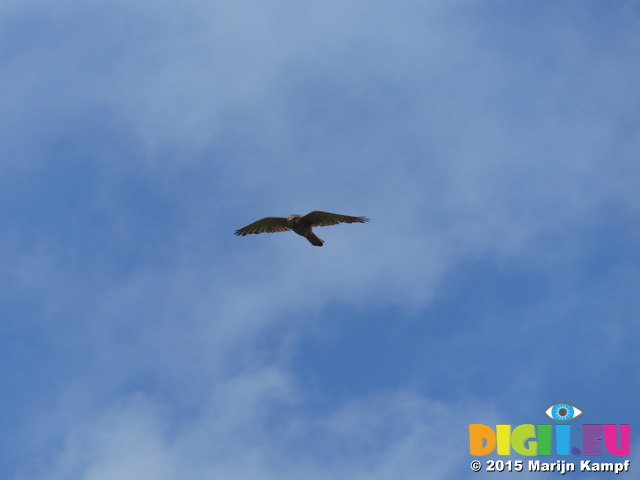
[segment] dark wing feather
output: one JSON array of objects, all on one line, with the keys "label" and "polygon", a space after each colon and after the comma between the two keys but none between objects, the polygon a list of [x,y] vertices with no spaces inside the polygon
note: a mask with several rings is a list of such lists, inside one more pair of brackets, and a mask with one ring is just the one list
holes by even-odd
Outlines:
[{"label": "dark wing feather", "polygon": [[282,232],[290,230],[290,229],[287,223],[287,218],[281,217],[266,217],[240,229],[235,231],[235,235],[244,236],[250,234],[270,233],[277,232]]},{"label": "dark wing feather", "polygon": [[320,211],[313,211],[303,217],[306,220],[314,227],[319,226],[329,226],[341,223],[364,223],[369,221],[369,219],[365,217],[359,217],[349,216],[326,212]]}]

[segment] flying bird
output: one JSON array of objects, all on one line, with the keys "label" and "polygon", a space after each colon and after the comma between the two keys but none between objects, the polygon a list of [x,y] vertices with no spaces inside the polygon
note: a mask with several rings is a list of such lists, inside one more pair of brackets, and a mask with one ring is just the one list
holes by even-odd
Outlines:
[{"label": "flying bird", "polygon": [[307,239],[313,246],[322,246],[324,242],[312,232],[312,227],[335,225],[341,223],[364,223],[370,220],[365,217],[355,217],[320,211],[313,211],[303,216],[295,214],[285,217],[266,217],[240,229],[235,231],[235,235],[242,236],[253,234],[280,232],[291,230]]}]

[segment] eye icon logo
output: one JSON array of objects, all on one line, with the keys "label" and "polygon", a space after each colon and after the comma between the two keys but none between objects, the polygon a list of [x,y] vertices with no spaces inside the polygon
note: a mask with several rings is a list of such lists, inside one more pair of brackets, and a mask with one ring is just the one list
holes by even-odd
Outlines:
[{"label": "eye icon logo", "polygon": [[[565,402],[558,402],[548,406],[543,413],[556,424],[521,424],[514,427],[510,424],[497,424],[494,428],[484,424],[469,424],[469,451],[472,456],[486,456],[495,452],[500,456],[510,456],[513,452],[526,457],[555,455],[562,456],[600,456],[606,453],[616,456],[627,456],[631,455],[630,440],[630,424],[600,424],[592,423],[576,425],[578,432],[573,432],[570,422],[583,415],[584,411],[572,404]],[[564,471],[575,471],[575,464],[564,460],[553,462],[541,462],[539,466],[536,460],[529,460],[529,471],[559,471],[564,475]],[[580,460],[581,471],[614,471],[613,463],[599,463],[594,460]],[[627,471],[630,460],[615,463],[615,471]],[[487,471],[491,467],[498,471],[503,471],[498,461],[488,460]],[[472,468],[475,472],[477,463],[472,463]]]},{"label": "eye icon logo", "polygon": [[552,420],[558,422],[569,422],[575,419],[584,413],[583,411],[574,405],[567,403],[556,403],[551,405],[546,409],[544,413]]}]

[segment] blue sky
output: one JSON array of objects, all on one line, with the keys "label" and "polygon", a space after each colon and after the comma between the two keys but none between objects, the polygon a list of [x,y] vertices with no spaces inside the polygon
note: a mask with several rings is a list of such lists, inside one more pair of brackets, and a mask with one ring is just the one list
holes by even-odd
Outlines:
[{"label": "blue sky", "polygon": [[[468,423],[549,423],[541,413],[549,404],[567,400],[584,410],[584,423],[631,423],[633,469],[638,460],[640,266],[640,7],[638,2],[370,1],[327,2],[162,0],[154,2],[8,0],[0,8],[0,358],[0,477],[14,479],[450,479],[484,477],[469,470]],[[317,229],[326,244],[318,249],[293,233],[235,237],[233,231],[267,215],[304,214],[315,209],[370,217],[371,223]]]}]

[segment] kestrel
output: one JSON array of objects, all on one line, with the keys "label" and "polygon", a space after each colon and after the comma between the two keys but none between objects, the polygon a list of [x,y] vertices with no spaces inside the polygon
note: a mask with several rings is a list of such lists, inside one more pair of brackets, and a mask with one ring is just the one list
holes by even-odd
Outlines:
[{"label": "kestrel", "polygon": [[312,232],[312,227],[323,226],[329,226],[341,223],[364,223],[370,220],[365,217],[355,217],[320,211],[313,211],[303,216],[295,214],[285,217],[267,217],[257,221],[247,226],[235,231],[235,235],[242,236],[253,234],[280,232],[291,230],[307,239],[313,246],[322,246],[324,242]]}]

